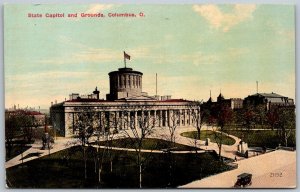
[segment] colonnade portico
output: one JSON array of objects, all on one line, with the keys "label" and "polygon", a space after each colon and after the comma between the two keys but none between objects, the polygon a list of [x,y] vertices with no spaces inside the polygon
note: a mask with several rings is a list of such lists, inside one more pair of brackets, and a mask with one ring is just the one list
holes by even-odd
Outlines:
[{"label": "colonnade portico", "polygon": [[199,106],[193,105],[189,101],[175,102],[148,102],[148,105],[141,105],[137,102],[129,103],[123,102],[108,102],[88,103],[84,103],[66,102],[58,108],[53,108],[51,114],[55,116],[64,116],[58,119],[63,122],[57,124],[56,130],[64,130],[64,136],[71,136],[76,134],[76,123],[84,113],[88,113],[90,119],[93,123],[94,128],[98,127],[102,130],[107,129],[113,130],[115,129],[120,130],[132,128],[140,128],[140,123],[145,120],[146,126],[165,127],[171,126],[184,127],[193,126],[194,119],[200,110]]}]

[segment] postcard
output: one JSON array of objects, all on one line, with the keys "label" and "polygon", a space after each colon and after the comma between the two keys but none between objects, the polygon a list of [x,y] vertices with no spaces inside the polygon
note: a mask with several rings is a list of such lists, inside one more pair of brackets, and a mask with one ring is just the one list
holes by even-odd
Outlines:
[{"label": "postcard", "polygon": [[277,4],[132,4],[4,4],[5,139],[6,159],[6,188],[70,188],[141,189],[188,188],[296,188],[296,128],[295,79],[295,5]]}]

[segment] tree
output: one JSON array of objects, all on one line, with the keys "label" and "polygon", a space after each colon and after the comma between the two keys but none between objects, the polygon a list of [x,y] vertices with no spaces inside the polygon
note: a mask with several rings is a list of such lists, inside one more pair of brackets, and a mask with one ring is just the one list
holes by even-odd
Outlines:
[{"label": "tree", "polygon": [[17,111],[7,112],[5,114],[5,139],[7,146],[8,154],[10,156],[14,141],[18,135],[18,134],[23,133],[24,140],[23,140],[21,144],[22,149],[24,144],[25,146],[26,140],[29,144],[32,140],[34,132],[33,128],[37,128],[38,124],[34,116],[27,113],[26,111],[22,110],[15,110]]},{"label": "tree", "polygon": [[224,136],[224,133],[225,125],[229,124],[232,120],[232,111],[228,106],[224,105],[219,105],[217,108],[218,111],[216,111],[217,116],[216,117],[216,121],[218,128],[218,130],[220,134],[215,130],[214,129],[214,133],[215,139],[219,149],[219,157],[221,160],[221,153]]},{"label": "tree", "polygon": [[210,112],[208,109],[202,109],[200,108],[201,104],[201,102],[197,102],[195,103],[198,109],[198,111],[193,111],[191,115],[192,115],[192,119],[193,121],[192,125],[196,128],[197,132],[197,139],[200,140],[201,138],[201,129],[204,124],[204,123],[208,121],[208,117]]},{"label": "tree", "polygon": [[169,140],[171,144],[170,148],[175,147],[175,143],[176,137],[175,132],[178,126],[179,121],[180,113],[179,111],[169,111],[170,118],[170,122],[168,126],[169,133],[169,137],[168,141]]},{"label": "tree", "polygon": [[279,108],[278,111],[278,128],[280,131],[280,135],[283,142],[286,147],[288,146],[288,140],[290,137],[293,130],[295,130],[295,113],[293,109]]},{"label": "tree", "polygon": [[180,111],[176,110],[172,111],[169,111],[170,121],[170,122],[168,125],[168,132],[169,130],[168,138],[169,142],[170,140],[170,145],[169,149],[166,150],[168,160],[169,166],[168,164],[169,170],[169,185],[171,185],[172,181],[172,175],[174,160],[172,153],[172,148],[176,148],[175,147],[176,134],[175,133],[179,123],[181,114],[180,115]]},{"label": "tree", "polygon": [[[139,182],[139,187],[142,188],[142,179],[143,171],[145,168],[144,164],[146,160],[142,158],[142,145],[145,139],[154,132],[154,130],[156,123],[156,119],[155,117],[151,117],[149,114],[147,115],[144,114],[147,108],[148,107],[142,106],[140,106],[139,111],[134,113],[137,113],[137,119],[130,118],[130,122],[127,122],[129,126],[129,130],[125,129],[121,131],[125,136],[125,137],[129,138],[132,147],[134,147],[137,156],[136,163],[138,168]],[[131,112],[130,112],[127,107],[124,112],[125,114],[130,116]],[[127,120],[127,118],[124,119]]]},{"label": "tree", "polygon": [[279,122],[279,118],[277,110],[269,110],[267,114],[267,121],[273,131],[276,127],[277,127]]},{"label": "tree", "polygon": [[76,115],[76,119],[74,122],[74,126],[76,130],[77,134],[74,136],[79,139],[80,144],[82,148],[84,161],[84,178],[87,179],[87,159],[86,144],[90,145],[89,140],[89,139],[93,134],[95,130],[95,122],[98,119],[97,114],[92,108],[87,108],[81,108],[81,112],[80,110]]},{"label": "tree", "polygon": [[256,114],[253,106],[248,106],[244,108],[242,116],[243,120],[243,124],[246,128],[248,131],[254,127],[255,127],[256,121]]},{"label": "tree", "polygon": [[33,115],[29,115],[25,113],[21,113],[21,117],[22,129],[24,135],[24,139],[26,139],[29,143],[31,142],[34,135],[33,136],[34,132],[34,128],[36,128],[38,127],[38,123]]},{"label": "tree", "polygon": [[257,120],[257,123],[260,123],[263,129],[264,123],[266,120],[267,112],[266,114],[266,109],[265,105],[261,104],[259,106],[258,104],[255,108],[255,112]]},{"label": "tree", "polygon": [[13,115],[8,112],[6,113],[5,114],[5,138],[7,153],[8,156],[10,157],[13,146],[13,141],[17,135],[17,134],[20,130],[21,125],[20,122],[20,117],[16,115]]}]

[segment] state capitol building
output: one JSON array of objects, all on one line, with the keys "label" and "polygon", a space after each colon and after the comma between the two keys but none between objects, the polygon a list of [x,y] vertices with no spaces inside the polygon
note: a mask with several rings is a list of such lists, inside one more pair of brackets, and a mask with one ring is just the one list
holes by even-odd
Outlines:
[{"label": "state capitol building", "polygon": [[171,99],[171,96],[150,96],[145,92],[142,91],[142,79],[143,73],[132,69],[125,67],[109,73],[109,92],[106,96],[106,100],[102,99],[99,99],[99,90],[96,88],[91,95],[80,96],[78,93],[73,93],[69,95],[69,100],[59,103],[51,104],[50,111],[50,115],[52,123],[54,129],[62,135],[68,137],[75,135],[78,130],[78,120],[82,121],[81,115],[90,113],[89,117],[94,129],[99,128],[103,131],[106,128],[113,130],[119,130],[139,127],[138,119],[142,117],[148,117],[148,119],[154,119],[155,127],[166,127],[175,125],[179,128],[193,126],[196,115],[200,113],[200,107],[195,102],[182,99]]}]

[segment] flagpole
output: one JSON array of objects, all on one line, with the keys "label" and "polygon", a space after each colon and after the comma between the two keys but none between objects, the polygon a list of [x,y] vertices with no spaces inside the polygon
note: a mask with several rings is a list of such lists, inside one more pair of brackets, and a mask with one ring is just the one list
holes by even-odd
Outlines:
[{"label": "flagpole", "polygon": [[157,72],[156,74],[156,97],[157,95]]},{"label": "flagpole", "polygon": [[125,69],[126,67],[126,63],[125,52],[124,53],[124,59]]}]

